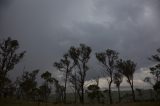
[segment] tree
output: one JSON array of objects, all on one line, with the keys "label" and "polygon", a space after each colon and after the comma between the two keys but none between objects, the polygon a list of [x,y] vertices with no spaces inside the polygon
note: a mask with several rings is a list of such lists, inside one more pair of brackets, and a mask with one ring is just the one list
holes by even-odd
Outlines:
[{"label": "tree", "polygon": [[158,54],[152,55],[152,57],[148,59],[155,62],[157,62],[157,64],[152,67],[150,67],[150,72],[154,77],[155,83],[159,81],[160,81],[160,49],[157,49]]},{"label": "tree", "polygon": [[74,67],[75,65],[69,57],[69,55],[68,54],[64,54],[63,59],[60,60],[60,62],[55,62],[54,65],[57,69],[65,74],[65,78],[64,79],[65,83],[64,88],[64,103],[66,103],[66,93],[67,83],[69,75]]},{"label": "tree", "polygon": [[117,72],[114,74],[114,85],[115,83],[118,90],[119,103],[121,101],[120,90],[120,84],[122,83],[123,79],[123,77],[121,73]]},{"label": "tree", "polygon": [[156,97],[157,95],[157,99],[159,94],[160,94],[160,81],[158,81],[158,83],[157,81],[153,87],[157,94]]},{"label": "tree", "polygon": [[77,73],[75,72],[76,73],[71,73],[69,79],[69,81],[72,85],[73,90],[74,88],[74,101],[76,104],[77,100],[77,93],[79,92],[79,88],[77,80]]},{"label": "tree", "polygon": [[76,66],[77,70],[77,82],[80,84],[78,84],[80,87],[80,91],[79,98],[81,103],[84,103],[84,84],[86,76],[86,72],[89,70],[89,66],[88,68],[87,64],[90,58],[91,51],[92,51],[90,47],[85,45],[86,44],[80,44],[80,47],[77,48],[73,47],[70,48],[69,53],[70,58],[73,59],[74,62]]},{"label": "tree", "polygon": [[99,88],[97,85],[93,84],[94,85],[89,85],[87,89],[88,89],[88,97],[91,98],[89,99],[93,101],[91,101],[92,103],[95,99],[96,97],[97,99]]},{"label": "tree", "polygon": [[125,60],[127,61],[121,59],[117,61],[117,65],[118,71],[124,75],[127,79],[127,81],[130,85],[132,92],[133,101],[135,101],[134,85],[133,81],[135,69],[136,69],[136,65],[133,61],[129,60]]},{"label": "tree", "polygon": [[96,80],[96,84],[89,85],[87,89],[88,89],[88,96],[90,99],[91,100],[97,99],[98,104],[99,103],[102,103],[102,100],[100,100],[104,98],[104,97],[103,93],[100,91],[99,82],[99,78]]},{"label": "tree", "polygon": [[109,93],[108,91],[109,95],[109,97],[110,103],[111,105],[113,101],[112,100],[111,89],[111,85],[113,81],[113,77],[115,69],[116,60],[118,59],[118,53],[116,51],[109,49],[108,48],[105,52],[97,53],[96,52],[96,57],[99,62],[101,63],[104,68],[104,70],[107,80],[109,87],[108,85],[109,89],[108,87]]},{"label": "tree", "polygon": [[160,48],[158,49],[157,50],[157,54],[150,56],[152,57],[148,59],[157,63],[155,64],[157,65],[155,65],[151,67],[150,68],[150,72],[153,76],[153,78],[147,77],[146,77],[144,81],[147,82],[148,82],[152,85],[154,90],[157,94],[156,96],[158,97],[158,96],[160,89],[159,83],[160,85],[159,81],[160,83]]},{"label": "tree", "polygon": [[27,72],[27,71],[23,73],[22,77],[18,79],[20,80],[18,81],[19,85],[20,90],[21,89],[23,97],[26,97],[28,99],[32,98],[30,99],[35,100],[36,99],[35,92],[36,87],[37,89],[37,84],[36,77],[39,71],[40,70],[35,70],[31,72]]},{"label": "tree", "polygon": [[17,40],[12,40],[9,36],[8,38],[4,40],[1,42],[0,43],[0,86],[1,92],[0,90],[0,95],[2,95],[2,94],[5,89],[3,87],[5,86],[7,77],[7,73],[13,69],[14,69],[15,65],[18,64],[23,57],[25,53],[25,51],[19,53],[17,52],[19,48],[19,44]]},{"label": "tree", "polygon": [[51,88],[50,84],[52,84],[54,80],[54,78],[52,78],[52,76],[50,72],[47,71],[45,72],[41,75],[41,77],[44,81],[44,82],[40,87],[41,96],[43,96],[43,97],[46,102],[47,103],[49,96],[51,92]]},{"label": "tree", "polygon": [[55,89],[56,97],[56,102],[59,103],[63,102],[64,100],[64,90],[65,90],[64,86],[60,85],[58,80],[54,78],[54,83],[56,90]]},{"label": "tree", "polygon": [[154,77],[155,82],[156,82],[160,81],[160,64],[158,64],[152,67],[150,67],[150,72]]}]

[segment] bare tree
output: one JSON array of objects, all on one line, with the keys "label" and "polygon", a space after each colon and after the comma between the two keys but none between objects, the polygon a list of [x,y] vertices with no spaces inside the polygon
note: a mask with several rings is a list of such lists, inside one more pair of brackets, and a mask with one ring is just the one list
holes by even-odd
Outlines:
[{"label": "bare tree", "polygon": [[80,84],[78,84],[80,87],[80,91],[79,98],[81,103],[84,103],[84,84],[86,76],[86,72],[89,70],[89,66],[88,68],[87,64],[90,58],[91,50],[92,52],[91,48],[83,44],[80,44],[80,47],[76,48],[75,47],[71,47],[69,51],[69,56],[73,59],[75,64],[76,64],[77,70],[77,82]]},{"label": "bare tree", "polygon": [[104,70],[107,80],[109,86],[108,90],[109,88],[109,97],[110,103],[111,105],[113,101],[112,100],[111,89],[111,85],[113,81],[113,77],[115,69],[116,60],[118,59],[118,53],[116,51],[109,49],[108,48],[105,52],[97,53],[96,52],[96,57],[99,62],[101,63],[104,68]]},{"label": "bare tree", "polygon": [[135,101],[134,85],[133,81],[135,69],[136,69],[136,65],[133,61],[129,60],[125,60],[127,61],[121,59],[117,61],[117,67],[119,70],[118,71],[124,75],[127,79],[127,81],[130,85],[132,92],[133,101]]},{"label": "bare tree", "polygon": [[66,93],[67,95],[66,91],[68,79],[69,75],[74,67],[76,65],[74,63],[70,58],[68,54],[64,54],[63,59],[60,60],[60,62],[55,62],[54,65],[57,69],[65,74],[65,78],[64,79],[65,83],[64,88],[64,103],[66,103]]}]

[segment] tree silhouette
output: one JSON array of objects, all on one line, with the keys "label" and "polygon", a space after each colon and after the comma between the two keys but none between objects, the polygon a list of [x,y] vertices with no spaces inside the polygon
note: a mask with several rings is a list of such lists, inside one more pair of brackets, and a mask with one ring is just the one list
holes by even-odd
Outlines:
[{"label": "tree silhouette", "polygon": [[71,47],[69,51],[69,55],[74,62],[77,68],[77,80],[79,84],[78,84],[80,87],[80,91],[79,98],[81,103],[84,103],[84,84],[86,76],[86,72],[89,70],[89,66],[88,68],[87,64],[90,58],[91,51],[92,51],[90,47],[89,47],[84,44],[80,44],[80,47],[76,48],[75,47]]},{"label": "tree silhouette", "polygon": [[21,78],[20,77],[18,83],[19,81],[19,86],[22,92],[23,98],[30,99],[30,98],[34,100],[35,100],[35,89],[37,88],[37,84],[36,77],[39,71],[40,70],[35,70],[31,72],[24,72]]},{"label": "tree silhouette", "polygon": [[99,79],[100,78],[96,79],[96,84],[89,85],[87,88],[88,90],[88,96],[90,99],[91,101],[92,99],[92,103],[96,98],[98,103],[102,103],[101,99],[104,99],[104,96],[101,90],[100,91],[99,83]]},{"label": "tree silhouette", "polygon": [[150,72],[155,78],[155,82],[156,82],[160,81],[160,64],[158,64],[152,67],[150,67]]},{"label": "tree silhouette", "polygon": [[[153,87],[154,89],[157,93],[158,94],[160,93],[160,81],[158,81],[158,83],[157,81]],[[157,96],[158,96],[158,95],[157,95]]]},{"label": "tree silhouette", "polygon": [[58,80],[54,78],[54,83],[56,90],[55,89],[56,97],[56,102],[59,103],[64,102],[64,93],[65,89],[64,86],[60,85]]},{"label": "tree silhouette", "polygon": [[57,69],[65,74],[65,78],[64,79],[65,83],[64,88],[64,103],[66,103],[66,93],[67,83],[69,75],[74,67],[76,65],[74,63],[70,58],[68,54],[64,54],[63,59],[60,60],[60,62],[55,62],[54,65]]},{"label": "tree silhouette", "polygon": [[134,75],[133,77],[135,71],[136,65],[133,61],[129,60],[125,60],[127,61],[121,59],[117,61],[117,65],[118,71],[124,75],[127,79],[127,81],[130,85],[132,92],[133,101],[135,101],[135,97],[134,88],[133,79]]},{"label": "tree silhouette", "polygon": [[0,93],[1,96],[4,90],[5,92],[5,89],[3,87],[5,86],[7,77],[7,73],[14,68],[15,65],[20,62],[20,61],[23,57],[25,53],[25,51],[18,53],[17,52],[19,48],[19,44],[17,40],[12,40],[9,36],[8,38],[4,40],[1,42],[0,43],[0,90],[1,88]]},{"label": "tree silhouette", "polygon": [[[153,78],[147,77],[146,77],[144,81],[147,82],[148,82],[152,85],[154,90],[157,94],[157,96],[156,94],[157,98],[160,91],[160,85],[159,87],[160,83],[160,49],[157,49],[157,54],[150,56],[152,57],[148,59],[157,63],[157,64],[151,67],[150,68],[150,72],[153,76]],[[150,80],[154,79],[153,80],[153,81]]]},{"label": "tree silhouette", "polygon": [[77,79],[77,73],[75,72],[73,73],[71,73],[69,79],[69,81],[72,85],[73,90],[74,88],[74,101],[76,104],[77,100],[77,95],[79,91],[79,87]]},{"label": "tree silhouette", "polygon": [[120,84],[122,83],[123,79],[123,75],[121,73],[117,72],[114,74],[114,85],[115,83],[118,90],[119,103],[121,101],[120,90]]},{"label": "tree silhouette", "polygon": [[109,92],[109,97],[110,103],[111,105],[113,101],[112,100],[111,89],[111,85],[113,81],[113,77],[115,68],[116,61],[118,58],[118,53],[116,51],[109,49],[108,48],[105,52],[97,53],[96,52],[96,57],[97,59],[102,65],[105,69],[104,71],[107,78],[107,81],[109,86],[108,90],[109,90],[108,94]]},{"label": "tree silhouette", "polygon": [[40,90],[43,97],[46,102],[47,103],[49,96],[51,92],[51,88],[50,84],[52,84],[54,80],[54,78],[52,78],[52,76],[50,72],[47,71],[45,72],[41,75],[41,79],[42,77],[44,79],[44,83],[40,86]]},{"label": "tree silhouette", "polygon": [[88,89],[88,98],[89,96],[90,100],[93,100],[91,102],[95,101],[95,98],[97,98],[99,94],[98,93],[99,89],[100,89],[97,85],[93,84],[94,85],[89,85],[87,89]]}]

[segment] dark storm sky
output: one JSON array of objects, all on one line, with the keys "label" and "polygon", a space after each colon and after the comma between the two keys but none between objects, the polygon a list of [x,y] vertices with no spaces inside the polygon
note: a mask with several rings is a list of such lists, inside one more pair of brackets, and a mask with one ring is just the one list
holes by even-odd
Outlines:
[{"label": "dark storm sky", "polygon": [[[79,43],[84,43],[92,47],[93,51],[92,56],[93,57],[89,63],[90,69],[88,72],[88,79],[96,76],[100,74],[98,69],[96,66],[97,62],[94,57],[94,53],[100,51],[110,48],[116,50],[120,53],[120,57],[134,60],[138,65],[137,69],[139,73],[144,69],[153,63],[147,60],[148,57],[155,53],[155,50],[160,47],[160,0],[0,0],[0,39],[5,38],[9,36],[13,38],[18,40],[20,44],[21,50],[26,50],[27,52],[25,57],[12,73],[11,77],[15,77],[21,73],[24,66],[26,67],[26,70],[40,69],[43,71],[48,70],[52,72],[56,75],[57,71],[53,67],[53,63],[61,58],[61,57],[69,48],[72,45],[78,46]],[[15,75],[15,71],[17,72]]]}]

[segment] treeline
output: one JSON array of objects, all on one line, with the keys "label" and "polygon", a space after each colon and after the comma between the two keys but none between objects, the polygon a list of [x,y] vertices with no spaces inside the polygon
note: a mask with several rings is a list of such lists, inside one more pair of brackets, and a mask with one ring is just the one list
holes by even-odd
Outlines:
[{"label": "treeline", "polygon": [[[102,52],[95,53],[95,57],[100,64],[103,69],[103,75],[107,79],[108,89],[102,92],[99,87],[99,78],[95,80],[97,84],[90,84],[87,88],[86,92],[85,86],[86,76],[89,69],[88,63],[91,57],[92,49],[88,46],[84,44],[80,44],[79,47],[72,46],[62,57],[58,62],[54,62],[53,66],[57,68],[62,74],[63,72],[64,84],[60,84],[58,80],[52,76],[52,74],[48,71],[41,74],[41,79],[43,79],[43,83],[38,86],[37,77],[39,70],[35,70],[31,72],[29,71],[24,71],[22,76],[18,77],[15,82],[11,81],[8,77],[8,72],[14,69],[15,65],[17,65],[26,53],[26,51],[18,52],[19,46],[18,41],[10,38],[6,38],[0,42],[0,97],[4,97],[13,96],[18,98],[16,99],[32,100],[40,102],[47,102],[52,90],[52,84],[55,88],[56,100],[57,103],[67,103],[67,87],[71,84],[74,90],[73,95],[74,93],[74,102],[76,103],[80,102],[81,104],[85,103],[85,94],[87,93],[88,97],[92,100],[97,99],[98,103],[102,103],[101,99],[105,97],[104,92],[108,93],[109,100],[110,104],[114,103],[112,96],[112,89],[111,87],[113,83],[117,86],[118,92],[119,102],[121,102],[120,87],[124,77],[126,78],[132,92],[132,99],[134,103],[136,101],[134,87],[134,74],[136,70],[136,63],[131,60],[125,60],[120,58],[118,52],[112,49],[108,49]],[[153,88],[156,93],[156,97],[158,98],[160,90],[160,49],[158,49],[156,55],[151,56],[149,60],[158,62],[156,65],[150,68],[150,72],[154,77],[147,77],[143,81],[150,83],[153,87]]]}]

